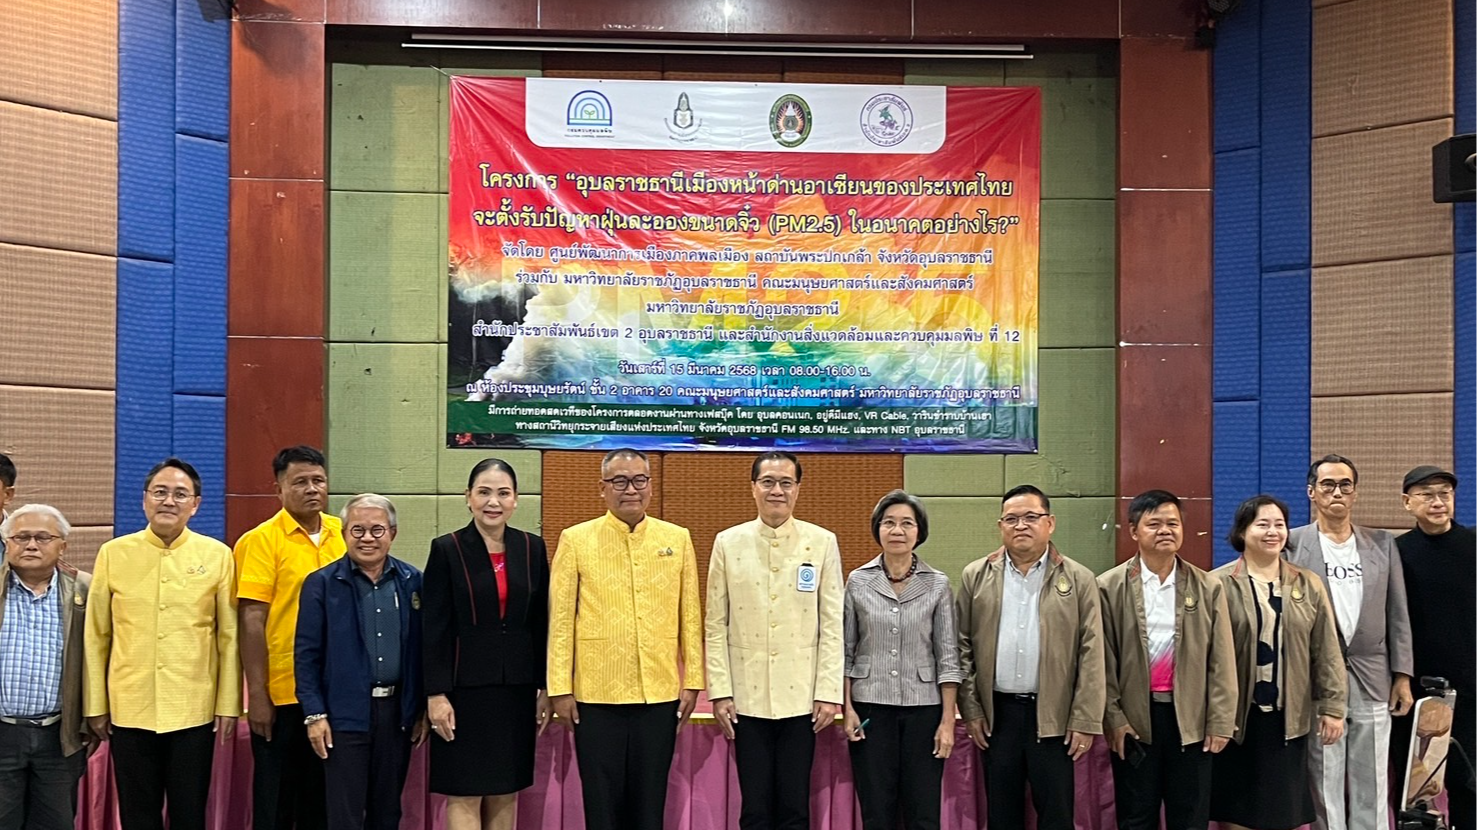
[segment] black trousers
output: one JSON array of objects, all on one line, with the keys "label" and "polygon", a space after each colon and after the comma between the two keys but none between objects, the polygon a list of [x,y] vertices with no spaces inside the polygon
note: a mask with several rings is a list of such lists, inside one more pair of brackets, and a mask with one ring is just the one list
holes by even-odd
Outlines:
[{"label": "black trousers", "polygon": [[1038,739],[1035,695],[1027,697],[995,693],[993,734],[989,738],[989,748],[983,751],[988,823],[992,830],[1023,830],[1025,826],[1025,795],[1028,784],[1037,817],[1036,830],[1073,830],[1074,804],[1074,768],[1061,735]]},{"label": "black trousers", "polygon": [[401,798],[407,774],[411,747],[411,734],[401,728],[401,702],[398,696],[372,699],[370,730],[366,732],[333,730],[330,750],[324,764],[328,830],[397,830],[401,817]]},{"label": "black trousers", "polygon": [[164,733],[114,726],[110,740],[122,830],[164,830],[163,816],[167,799],[170,830],[205,830],[207,802],[210,787],[215,738],[212,722],[191,728]]},{"label": "black trousers", "polygon": [[864,830],[898,830],[900,809],[903,826],[908,830],[936,830],[940,829],[941,782],[945,761],[933,756],[933,739],[942,718],[942,705],[897,706],[852,702],[857,715],[868,724],[864,731],[866,739],[848,744]]},{"label": "black trousers", "polygon": [[324,830],[326,824],[323,764],[311,748],[303,721],[305,715],[300,704],[275,706],[275,719],[270,742],[252,732],[251,743],[254,768],[253,777],[253,830]]},{"label": "black trousers", "polygon": [[1121,830],[1158,830],[1162,804],[1166,830],[1203,830],[1208,826],[1212,757],[1200,744],[1182,745],[1173,702],[1155,702],[1150,704],[1151,727],[1154,744],[1139,744],[1145,752],[1137,766],[1110,752],[1114,782],[1117,825]]},{"label": "black trousers", "polygon": [[803,715],[781,719],[768,719],[741,716],[735,727],[735,759],[741,795],[741,809],[739,823],[740,830],[808,830],[810,785],[816,738],[810,716]]},{"label": "black trousers", "polygon": [[80,750],[67,757],[62,754],[59,723],[44,727],[34,727],[0,723],[0,830],[73,830],[79,781],[84,769],[87,752]]},{"label": "black trousers", "polygon": [[675,747],[677,701],[657,704],[608,704],[578,703],[579,722],[574,731],[576,752],[582,784],[586,830],[659,830],[663,825],[668,776]]}]

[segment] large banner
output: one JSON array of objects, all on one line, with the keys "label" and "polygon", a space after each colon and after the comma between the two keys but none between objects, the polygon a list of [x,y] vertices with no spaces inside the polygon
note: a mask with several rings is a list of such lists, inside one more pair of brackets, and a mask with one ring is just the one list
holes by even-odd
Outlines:
[{"label": "large banner", "polygon": [[450,90],[448,445],[557,448],[737,449],[779,447],[808,451],[1033,452],[1037,445],[1037,330],[1041,94],[1036,89],[617,81],[453,77]]}]

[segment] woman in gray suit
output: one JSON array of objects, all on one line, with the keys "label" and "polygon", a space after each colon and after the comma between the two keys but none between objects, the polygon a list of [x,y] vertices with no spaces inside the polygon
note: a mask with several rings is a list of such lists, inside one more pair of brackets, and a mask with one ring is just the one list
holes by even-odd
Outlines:
[{"label": "woman in gray suit", "polygon": [[896,489],[881,498],[871,515],[872,535],[882,549],[881,555],[849,574],[844,598],[845,722],[864,830],[896,830],[900,813],[908,830],[937,830],[940,825],[941,777],[954,743],[956,693],[963,676],[960,669],[954,606],[947,576],[921,561],[916,552],[929,535],[927,514],[918,498]]}]

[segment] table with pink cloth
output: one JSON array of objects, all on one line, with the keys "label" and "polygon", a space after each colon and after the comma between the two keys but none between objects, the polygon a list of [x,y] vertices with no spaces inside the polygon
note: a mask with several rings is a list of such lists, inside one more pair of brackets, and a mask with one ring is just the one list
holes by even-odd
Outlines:
[{"label": "table with pink cloth", "polygon": [[[670,778],[665,830],[726,830],[737,827],[740,799],[731,745],[711,720],[695,720],[679,736]],[[535,784],[520,794],[518,827],[528,830],[581,830],[584,826],[579,778],[571,733],[560,725],[551,725],[537,744]],[[828,830],[861,830],[845,736],[839,725],[825,729],[818,738],[812,777],[812,824]],[[216,750],[208,822],[212,830],[249,830],[251,814],[251,756],[248,727],[243,717],[233,738]],[[943,786],[943,827],[976,830],[985,826],[985,805],[978,752],[973,749],[961,725],[957,734],[956,751],[946,764]],[[1101,738],[1076,770],[1076,825],[1079,830],[1108,830],[1114,826],[1112,783],[1106,748]],[[80,787],[78,830],[113,830],[117,825],[112,764],[105,747],[94,755]],[[443,826],[443,799],[426,791],[427,755],[424,746],[414,752],[403,800],[405,830],[430,830]]]}]

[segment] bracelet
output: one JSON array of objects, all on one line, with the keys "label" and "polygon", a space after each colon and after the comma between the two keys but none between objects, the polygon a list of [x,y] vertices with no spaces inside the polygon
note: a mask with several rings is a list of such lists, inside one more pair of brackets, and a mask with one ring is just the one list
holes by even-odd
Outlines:
[{"label": "bracelet", "polygon": [[303,722],[305,726],[323,720],[324,720],[329,716],[325,713],[316,714],[306,716]]}]

